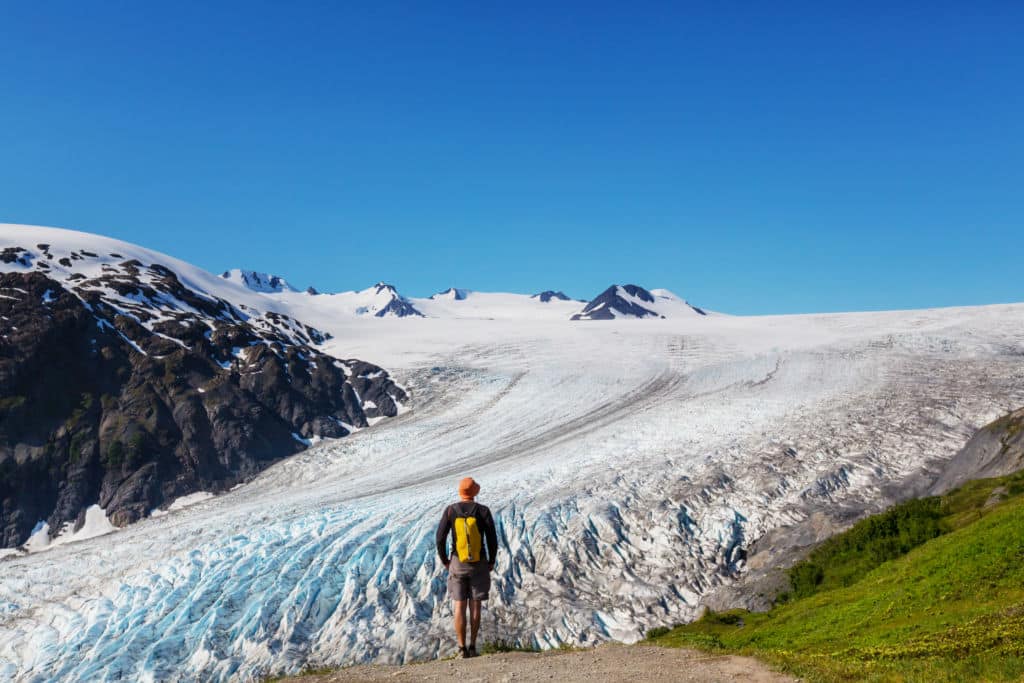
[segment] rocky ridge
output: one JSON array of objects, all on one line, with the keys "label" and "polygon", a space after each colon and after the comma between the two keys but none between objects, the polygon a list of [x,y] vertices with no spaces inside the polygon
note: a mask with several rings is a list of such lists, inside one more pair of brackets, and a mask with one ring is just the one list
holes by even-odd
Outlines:
[{"label": "rocky ridge", "polygon": [[565,301],[571,301],[570,297],[561,291],[545,290],[545,291],[532,295],[531,298],[536,299],[543,303],[547,303],[554,299],[554,300]]},{"label": "rocky ridge", "polygon": [[423,313],[418,310],[408,299],[398,293],[395,287],[382,281],[358,294],[372,296],[369,303],[358,308],[356,312],[360,315],[370,314],[377,318],[392,317],[424,317]]},{"label": "rocky ridge", "polygon": [[449,299],[455,301],[461,301],[466,299],[469,294],[469,290],[451,287],[447,289],[430,296],[429,298],[433,300],[440,299]]},{"label": "rocky ridge", "polygon": [[130,524],[178,497],[199,491],[221,491],[247,479],[277,460],[302,450],[321,437],[343,437],[379,418],[395,416],[408,395],[381,368],[359,360],[333,358],[317,349],[330,336],[287,315],[233,303],[199,288],[169,267],[112,252],[32,243],[3,247],[0,254],[0,358],[0,547],[19,546],[45,519],[51,536],[83,525],[87,508],[97,504],[115,526]]},{"label": "rocky ridge", "polygon": [[684,301],[666,290],[649,290],[634,284],[612,285],[588,303],[581,312],[572,316],[570,320],[610,320],[618,318],[664,318],[691,315],[706,316],[707,312]]},{"label": "rocky ridge", "polygon": [[[266,293],[295,292],[299,291],[280,276],[249,270],[234,269],[222,272],[221,277],[226,280],[236,282],[253,291]],[[308,288],[306,293],[316,293],[310,292]]]},{"label": "rocky ridge", "polygon": [[[777,527],[752,543],[748,550],[745,569],[734,582],[721,586],[704,598],[706,604],[717,612],[739,608],[765,612],[771,608],[777,595],[789,589],[789,579],[786,570],[823,541],[844,531],[866,516],[880,510],[858,506],[841,505],[828,510],[807,509],[803,520],[799,523]],[[1001,477],[1024,469],[1024,407],[1002,416],[978,429],[952,458],[922,468],[912,481],[886,488],[885,499],[888,504],[896,504],[917,497],[942,495],[972,480]],[[785,454],[796,457],[796,451],[789,448]]]}]

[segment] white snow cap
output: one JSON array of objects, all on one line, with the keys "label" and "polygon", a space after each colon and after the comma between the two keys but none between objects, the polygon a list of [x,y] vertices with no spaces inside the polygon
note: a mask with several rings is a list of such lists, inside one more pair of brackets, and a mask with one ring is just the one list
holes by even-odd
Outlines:
[{"label": "white snow cap", "polygon": [[251,290],[265,293],[294,292],[300,291],[288,283],[285,279],[275,275],[248,270],[233,269],[223,272],[221,278],[239,283]]}]

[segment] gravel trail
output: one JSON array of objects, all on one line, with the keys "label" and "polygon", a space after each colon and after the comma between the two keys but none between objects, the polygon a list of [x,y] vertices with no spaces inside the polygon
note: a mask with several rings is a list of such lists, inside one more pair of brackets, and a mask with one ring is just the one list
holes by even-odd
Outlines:
[{"label": "gravel trail", "polygon": [[515,652],[483,656],[468,660],[442,660],[403,666],[367,665],[350,667],[327,674],[298,676],[286,679],[287,683],[344,683],[386,681],[434,681],[457,680],[463,683],[545,682],[554,680],[563,683],[591,683],[595,681],[616,681],[640,683],[743,681],[753,683],[779,683],[799,680],[771,670],[764,664],[754,658],[731,656],[714,656],[691,650],[645,646],[626,646],[610,644],[580,651],[535,653]]}]

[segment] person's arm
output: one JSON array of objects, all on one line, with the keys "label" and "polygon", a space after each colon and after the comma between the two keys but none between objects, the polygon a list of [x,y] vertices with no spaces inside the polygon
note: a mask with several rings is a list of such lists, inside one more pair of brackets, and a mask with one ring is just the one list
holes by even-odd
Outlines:
[{"label": "person's arm", "polygon": [[491,570],[495,567],[497,552],[498,547],[495,523],[492,514],[488,508],[488,513],[484,529],[485,533],[488,556],[488,563]]},{"label": "person's arm", "polygon": [[448,567],[450,559],[448,553],[447,542],[451,527],[450,511],[450,507],[444,510],[442,517],[435,534],[436,547],[439,558],[444,566]]}]

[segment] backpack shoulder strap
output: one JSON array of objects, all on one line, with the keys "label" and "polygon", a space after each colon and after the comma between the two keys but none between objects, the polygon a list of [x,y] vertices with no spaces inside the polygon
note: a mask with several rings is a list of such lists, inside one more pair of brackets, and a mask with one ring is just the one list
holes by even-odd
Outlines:
[{"label": "backpack shoulder strap", "polygon": [[473,500],[472,503],[472,507],[467,509],[463,506],[463,501],[450,505],[449,509],[454,517],[473,517],[477,516],[478,510],[481,506]]}]

